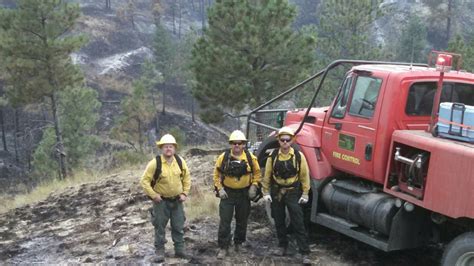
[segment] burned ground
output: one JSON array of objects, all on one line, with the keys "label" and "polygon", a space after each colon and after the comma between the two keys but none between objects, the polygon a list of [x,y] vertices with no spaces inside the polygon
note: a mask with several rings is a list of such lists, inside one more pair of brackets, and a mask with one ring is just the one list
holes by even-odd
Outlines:
[{"label": "burned ground", "polygon": [[[82,185],[51,194],[47,199],[36,204],[14,209],[0,216],[0,260],[6,263],[131,263],[148,264],[153,255],[153,228],[149,220],[149,209],[151,205],[140,189],[138,179],[142,170],[136,169],[121,172],[105,177],[101,181]],[[185,235],[188,251],[193,258],[189,261],[173,258],[172,243],[170,238],[167,244],[167,263],[217,264],[225,263],[234,264],[268,264],[281,265],[300,263],[295,257],[280,257],[273,255],[277,244],[273,229],[267,221],[263,201],[253,205],[249,223],[248,240],[241,254],[233,254],[223,261],[216,260],[218,219],[217,214],[200,216],[187,221]],[[440,258],[441,250],[438,246],[415,250],[385,253],[317,225],[311,228],[311,257],[316,265],[436,265]],[[196,155],[188,159],[189,169],[195,169],[193,177],[194,184],[201,187],[201,193],[212,193],[210,186],[211,171],[215,155]],[[198,196],[190,196],[190,201],[199,201]]]}]

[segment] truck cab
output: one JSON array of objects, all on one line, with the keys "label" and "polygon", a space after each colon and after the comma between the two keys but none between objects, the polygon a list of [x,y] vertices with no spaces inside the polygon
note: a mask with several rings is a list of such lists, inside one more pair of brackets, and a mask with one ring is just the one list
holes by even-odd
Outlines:
[{"label": "truck cab", "polygon": [[[329,107],[325,107],[290,110],[286,113],[285,125],[292,127],[298,132],[296,138],[297,147],[304,153],[310,169],[312,190],[311,221],[323,225],[385,251],[419,247],[430,242],[451,242],[443,257],[443,264],[448,265],[454,261],[466,265],[474,264],[474,166],[474,144],[438,137],[428,132],[437,88],[441,83],[439,101],[474,106],[474,74],[460,71],[444,72],[440,83],[440,72],[431,67],[406,64],[391,64],[371,63],[354,66],[344,77],[337,94]],[[262,158],[273,146],[266,146],[265,141],[257,155]],[[459,248],[459,242],[465,243],[467,238],[469,245]],[[457,232],[445,236],[440,231]]]}]

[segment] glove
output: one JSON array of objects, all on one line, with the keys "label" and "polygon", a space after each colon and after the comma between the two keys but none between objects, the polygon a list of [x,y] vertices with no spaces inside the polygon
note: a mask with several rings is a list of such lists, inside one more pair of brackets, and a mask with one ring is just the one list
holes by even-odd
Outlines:
[{"label": "glove", "polygon": [[266,195],[264,195],[263,198],[264,200],[271,203],[272,201],[272,199],[270,195],[268,194]]},{"label": "glove", "polygon": [[308,203],[308,196],[306,195],[302,195],[298,202],[298,204],[304,204]]},{"label": "glove", "polygon": [[249,189],[249,191],[248,195],[249,199],[253,199],[256,198],[257,194],[257,191],[258,189],[256,185],[251,185]]},{"label": "glove", "polygon": [[227,199],[228,197],[228,196],[225,190],[223,188],[219,190],[219,197],[222,199]]}]

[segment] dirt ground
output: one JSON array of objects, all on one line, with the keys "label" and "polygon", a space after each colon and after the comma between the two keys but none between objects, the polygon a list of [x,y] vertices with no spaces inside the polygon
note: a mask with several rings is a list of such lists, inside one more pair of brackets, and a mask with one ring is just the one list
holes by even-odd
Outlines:
[{"label": "dirt ground", "polygon": [[[150,222],[148,209],[151,205],[140,189],[138,179],[141,171],[127,171],[106,177],[98,182],[83,185],[52,194],[45,200],[36,204],[15,209],[0,216],[0,261],[7,264],[44,263],[117,263],[150,264],[154,252],[153,243],[153,228]],[[254,205],[249,219],[248,240],[240,254],[233,254],[222,261],[216,260],[218,219],[217,215],[188,220],[185,232],[185,237],[188,253],[193,256],[191,260],[173,259],[172,240],[168,239],[166,264],[249,264],[272,265],[300,264],[299,259],[292,257],[280,257],[273,255],[277,242],[272,228],[266,218],[263,202]],[[311,257],[315,265],[437,265],[441,255],[441,247],[430,247],[416,250],[385,253],[327,229],[314,225],[311,231]],[[197,169],[193,178],[196,183],[205,184],[209,182],[213,156],[189,158],[188,163],[191,169]],[[168,230],[167,237],[171,237]]]}]

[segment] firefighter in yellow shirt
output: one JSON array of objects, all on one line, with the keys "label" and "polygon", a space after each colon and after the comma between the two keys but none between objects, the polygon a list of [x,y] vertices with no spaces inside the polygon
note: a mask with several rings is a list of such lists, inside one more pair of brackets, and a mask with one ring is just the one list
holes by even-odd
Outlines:
[{"label": "firefighter in yellow shirt", "polygon": [[262,184],[263,188],[264,199],[271,204],[272,217],[274,218],[280,250],[279,255],[283,256],[288,255],[288,247],[287,228],[285,223],[286,217],[286,207],[289,213],[291,224],[295,232],[297,243],[303,260],[303,264],[311,263],[308,256],[310,252],[308,242],[308,238],[304,223],[304,216],[302,208],[299,204],[306,204],[308,201],[308,195],[310,187],[309,171],[305,157],[301,152],[294,150],[291,146],[294,140],[294,131],[288,127],[283,127],[278,132],[277,137],[280,148],[273,151],[267,160],[265,168],[265,172]]},{"label": "firefighter in yellow shirt", "polygon": [[217,258],[221,259],[228,255],[228,250],[231,240],[231,223],[235,211],[235,217],[236,223],[233,240],[235,252],[239,252],[242,243],[246,241],[247,222],[250,211],[250,200],[255,200],[258,196],[261,174],[257,158],[252,154],[243,148],[248,140],[241,131],[237,130],[230,135],[229,139],[230,149],[219,156],[217,159],[214,171],[214,184],[217,196],[221,199],[219,207],[219,211],[220,221],[218,233],[218,244],[220,249]]},{"label": "firefighter in yellow shirt", "polygon": [[190,190],[191,182],[189,170],[184,159],[175,154],[177,146],[175,138],[169,134],[165,134],[156,145],[162,150],[162,155],[158,156],[149,162],[142,176],[140,183],[148,197],[153,200],[152,222],[155,228],[155,241],[154,243],[156,256],[153,262],[163,262],[165,253],[164,246],[166,242],[165,235],[165,229],[169,219],[171,223],[171,233],[175,251],[175,256],[181,258],[188,258],[184,245],[184,228],[185,216],[183,204],[186,200]]}]

